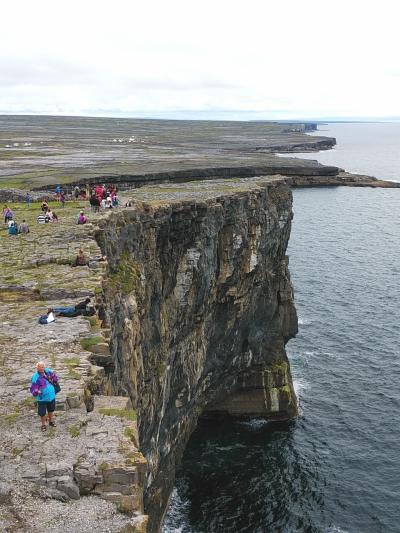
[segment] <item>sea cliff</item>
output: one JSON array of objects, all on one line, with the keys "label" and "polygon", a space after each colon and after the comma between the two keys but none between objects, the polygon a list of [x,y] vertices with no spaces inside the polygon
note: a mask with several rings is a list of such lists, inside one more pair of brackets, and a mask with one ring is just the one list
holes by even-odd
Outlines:
[{"label": "sea cliff", "polygon": [[[297,320],[285,253],[290,233],[292,214],[292,200],[289,188],[283,183],[264,178],[246,181],[203,183],[154,191],[152,200],[102,222],[96,236],[101,249],[109,258],[109,276],[104,285],[107,319],[112,332],[110,346],[115,368],[109,380],[112,393],[128,395],[137,411],[140,449],[149,462],[145,492],[145,508],[149,516],[149,531],[158,531],[173,485],[175,467],[200,416],[259,417],[269,419],[287,419],[297,414],[297,405],[284,345],[297,331]],[[141,191],[142,196],[152,194],[150,189]]]}]

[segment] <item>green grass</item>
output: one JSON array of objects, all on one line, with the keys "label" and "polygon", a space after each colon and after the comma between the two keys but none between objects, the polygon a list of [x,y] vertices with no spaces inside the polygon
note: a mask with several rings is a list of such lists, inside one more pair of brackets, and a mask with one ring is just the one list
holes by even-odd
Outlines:
[{"label": "green grass", "polygon": [[137,420],[136,419],[136,412],[134,409],[130,409],[108,408],[101,408],[100,407],[99,412],[100,413],[107,416],[117,416],[121,418],[124,418],[133,421]]},{"label": "green grass", "polygon": [[98,320],[97,316],[85,316],[84,319],[88,321],[92,329],[97,327],[96,326],[98,325]]},{"label": "green grass", "polygon": [[84,350],[89,350],[89,348],[98,344],[104,341],[103,337],[97,336],[92,336],[94,337],[89,337],[81,339],[80,342],[81,345]]},{"label": "green grass", "polygon": [[131,257],[129,253],[125,252],[119,258],[117,270],[116,270],[110,274],[109,279],[110,286],[115,290],[127,294],[131,292],[136,286],[137,282],[140,278],[140,271],[138,263],[133,259]]},{"label": "green grass", "polygon": [[126,427],[124,430],[124,436],[130,440],[134,445],[136,447],[138,447],[138,445],[135,432],[133,428],[131,427]]},{"label": "green grass", "polygon": [[80,425],[73,425],[68,428],[69,435],[73,438],[75,438],[79,437],[80,433],[80,429],[81,429]]},{"label": "green grass", "polygon": [[7,424],[12,425],[14,424],[20,415],[20,413],[19,411],[15,411],[4,416],[4,420],[5,420]]},{"label": "green grass", "polygon": [[32,408],[36,403],[36,401],[34,397],[32,396],[24,398],[19,405],[24,408]]},{"label": "green grass", "polygon": [[79,365],[80,363],[80,358],[78,357],[73,357],[71,358],[67,358],[63,361],[66,366],[67,366],[68,370],[68,377],[78,380],[82,378],[81,377],[80,373],[75,370],[75,367]]}]

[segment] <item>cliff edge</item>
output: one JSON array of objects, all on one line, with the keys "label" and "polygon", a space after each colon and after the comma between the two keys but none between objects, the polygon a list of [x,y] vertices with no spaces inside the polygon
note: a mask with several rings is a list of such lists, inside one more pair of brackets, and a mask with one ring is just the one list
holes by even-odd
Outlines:
[{"label": "cliff edge", "polygon": [[170,186],[141,188],[135,192],[136,208],[119,213],[100,223],[97,239],[102,250],[109,258],[109,276],[103,287],[111,333],[110,345],[115,368],[110,378],[110,387],[114,394],[128,395],[137,411],[140,449],[149,462],[145,492],[145,508],[149,516],[149,531],[158,531],[173,487],[175,467],[200,416],[227,416],[281,420],[297,415],[297,405],[284,344],[297,333],[297,320],[285,254],[290,232],[292,213],[291,190],[280,180],[267,177],[241,180],[202,182]]}]

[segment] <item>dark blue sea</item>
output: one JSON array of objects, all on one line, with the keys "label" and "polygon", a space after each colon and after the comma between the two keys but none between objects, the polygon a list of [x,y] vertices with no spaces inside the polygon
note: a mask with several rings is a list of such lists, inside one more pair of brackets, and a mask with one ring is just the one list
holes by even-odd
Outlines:
[{"label": "dark blue sea", "polygon": [[[400,305],[400,189],[333,188],[294,190],[294,218],[288,254],[299,319],[299,335],[287,344],[301,415],[291,423],[230,423],[214,425],[201,423],[193,435],[177,474],[176,484],[163,533],[228,533],[301,532],[398,533],[400,529],[400,356],[399,339]],[[314,159],[385,178],[400,180],[400,124],[369,125],[365,131],[359,123],[322,126],[326,134],[338,137],[338,148],[330,153],[313,154]],[[382,159],[369,166],[370,149],[389,137],[398,145],[395,157],[387,158],[387,142]],[[368,137],[367,148],[360,141],[360,135]],[[334,152],[347,154],[334,160]]]}]

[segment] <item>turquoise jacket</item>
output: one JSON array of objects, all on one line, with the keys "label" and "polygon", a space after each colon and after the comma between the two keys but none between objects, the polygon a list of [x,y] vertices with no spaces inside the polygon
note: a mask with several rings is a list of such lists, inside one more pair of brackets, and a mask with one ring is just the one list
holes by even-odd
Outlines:
[{"label": "turquoise jacket", "polygon": [[[40,379],[41,384],[45,382],[45,387],[40,389],[42,392],[35,397],[38,402],[50,402],[54,400],[56,396],[54,386],[45,379],[39,372],[35,372],[32,376],[32,384],[37,383]],[[53,371],[49,368],[45,368],[45,373],[49,373]]]}]

